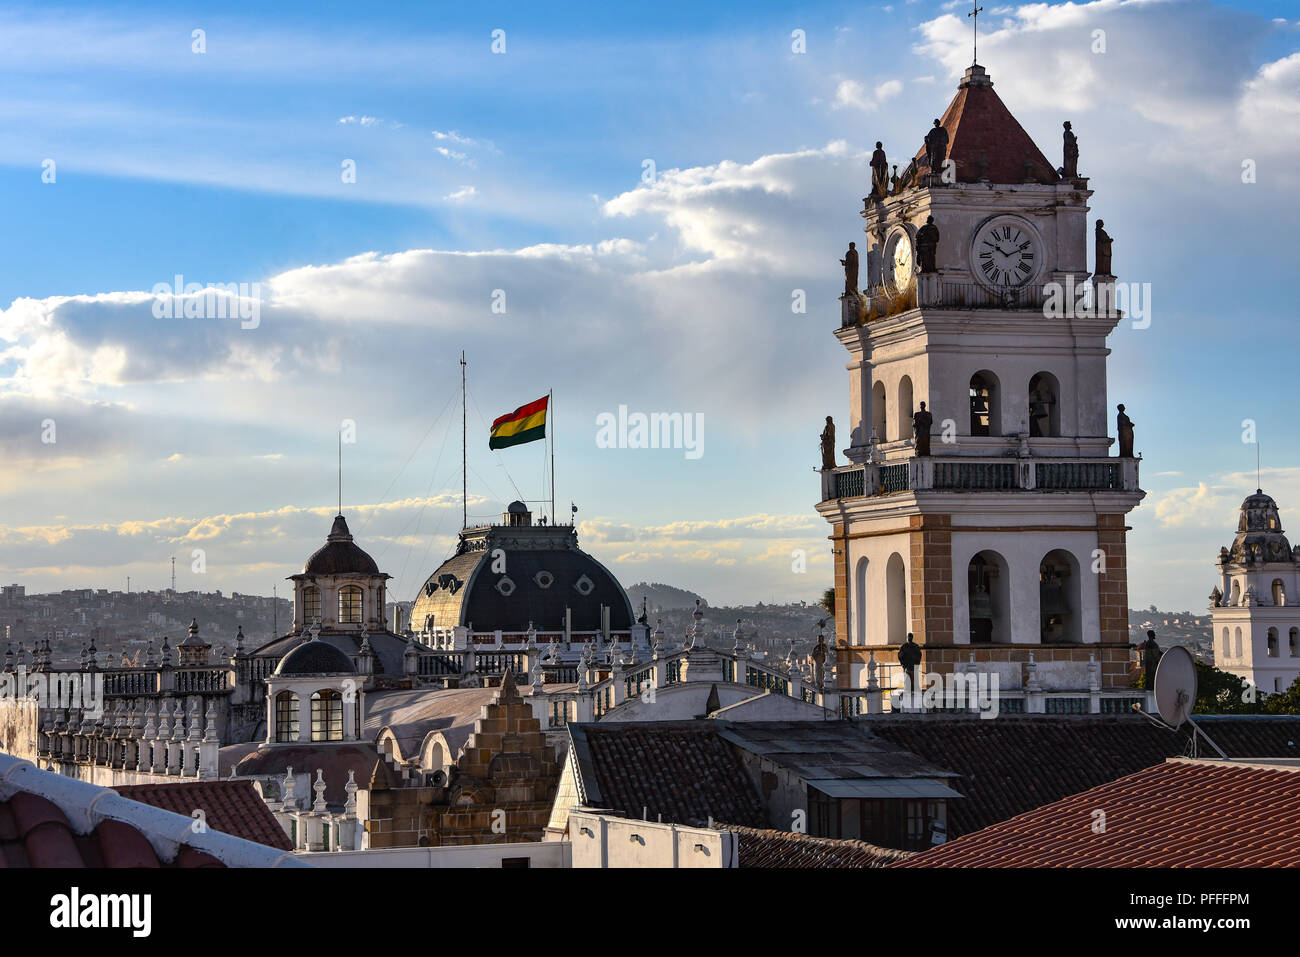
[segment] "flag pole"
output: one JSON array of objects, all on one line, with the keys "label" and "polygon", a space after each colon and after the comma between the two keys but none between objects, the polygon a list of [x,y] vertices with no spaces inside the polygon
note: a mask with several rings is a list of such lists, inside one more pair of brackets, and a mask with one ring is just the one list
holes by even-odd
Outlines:
[{"label": "flag pole", "polygon": [[466,419],[466,364],[464,350],[460,362],[462,369],[462,528],[467,527],[467,442]]},{"label": "flag pole", "polygon": [[555,441],[553,411],[553,390],[548,392],[548,417],[551,421],[550,437],[551,455],[551,517],[550,521],[554,524],[556,520],[555,501],[555,480],[554,461]]}]

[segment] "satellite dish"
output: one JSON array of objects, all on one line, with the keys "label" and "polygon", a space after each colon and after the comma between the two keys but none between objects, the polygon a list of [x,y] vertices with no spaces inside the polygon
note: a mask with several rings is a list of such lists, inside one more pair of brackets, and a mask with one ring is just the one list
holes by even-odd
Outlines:
[{"label": "satellite dish", "polygon": [[1188,719],[1195,704],[1197,692],[1197,679],[1194,660],[1185,648],[1175,645],[1163,653],[1157,666],[1154,682],[1154,691],[1157,709],[1162,718],[1176,729]]}]

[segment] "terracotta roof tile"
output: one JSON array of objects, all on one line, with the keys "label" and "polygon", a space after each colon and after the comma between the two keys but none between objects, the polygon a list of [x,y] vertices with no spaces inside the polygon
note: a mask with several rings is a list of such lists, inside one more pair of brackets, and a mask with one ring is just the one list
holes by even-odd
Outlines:
[{"label": "terracotta roof tile", "polygon": [[735,832],[738,839],[738,863],[741,868],[861,868],[882,867],[908,858],[912,852],[883,848],[864,841],[826,838],[770,829],[759,829],[719,824],[716,829]]},{"label": "terracotta roof tile", "polygon": [[[1188,753],[1189,737],[1185,730],[1173,734],[1137,716],[1095,717],[1003,716],[992,721],[961,717],[883,717],[860,722],[874,735],[889,740],[935,765],[962,775],[948,783],[967,798],[948,803],[948,835],[956,838],[1049,803]],[[1197,716],[1201,728],[1234,758],[1265,757],[1300,757],[1300,718],[1243,716],[1221,717]]]},{"label": "terracotta roof tile", "polygon": [[202,810],[207,827],[260,844],[285,850],[293,849],[288,837],[270,810],[258,795],[251,782],[246,780],[187,782],[122,786],[114,789],[123,797],[189,817],[197,810]]},{"label": "terracotta roof tile", "polygon": [[[1285,867],[1300,865],[1300,769],[1256,767],[1210,762],[1175,760],[1129,775],[964,836],[890,866],[941,867]],[[1095,811],[1105,812],[1104,831],[1094,833]]]}]

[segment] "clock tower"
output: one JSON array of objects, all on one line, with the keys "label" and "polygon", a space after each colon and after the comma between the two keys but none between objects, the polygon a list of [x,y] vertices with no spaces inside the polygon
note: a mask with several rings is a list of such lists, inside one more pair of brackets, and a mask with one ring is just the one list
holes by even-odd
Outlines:
[{"label": "clock tower", "polygon": [[[1088,180],[1078,175],[1075,138],[1065,124],[1065,165],[1056,170],[1002,102],[983,66],[967,69],[952,102],[900,177],[875,176],[865,205],[866,289],[842,296],[838,339],[850,355],[849,465],[823,470],[819,511],[830,524],[835,558],[836,630],[841,686],[865,686],[868,662],[875,662],[886,687],[900,684],[896,653],[911,632],[922,651],[922,673],[994,671],[1004,692],[1022,689],[1056,692],[1127,687],[1129,662],[1125,517],[1141,501],[1137,457],[1112,455],[1106,377],[1107,337],[1121,319],[1116,311],[1076,306],[1083,292],[1103,303],[1114,302],[1108,236],[1097,228],[1102,272],[1088,269]],[[872,166],[878,173],[885,156],[878,150]]]}]

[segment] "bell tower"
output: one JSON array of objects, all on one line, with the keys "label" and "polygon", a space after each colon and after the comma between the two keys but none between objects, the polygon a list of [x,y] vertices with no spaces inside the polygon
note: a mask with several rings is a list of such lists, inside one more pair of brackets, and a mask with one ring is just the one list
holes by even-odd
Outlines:
[{"label": "bell tower", "polygon": [[867,661],[883,666],[882,684],[898,685],[897,651],[911,632],[923,651],[922,672],[995,669],[1004,690],[1030,685],[1059,690],[1126,687],[1129,656],[1124,516],[1143,499],[1129,428],[1112,455],[1106,380],[1107,335],[1117,326],[1109,237],[1097,223],[1094,270],[1088,269],[1088,180],[1077,173],[1077,139],[1065,123],[1062,166],[1055,169],[998,96],[984,67],[972,65],[951,102],[899,176],[880,147],[872,158],[872,192],[864,201],[865,289],[857,290],[848,266],[837,338],[849,353],[849,464],[823,469],[819,511],[831,526],[835,558],[836,630],[842,686],[865,686]]}]

